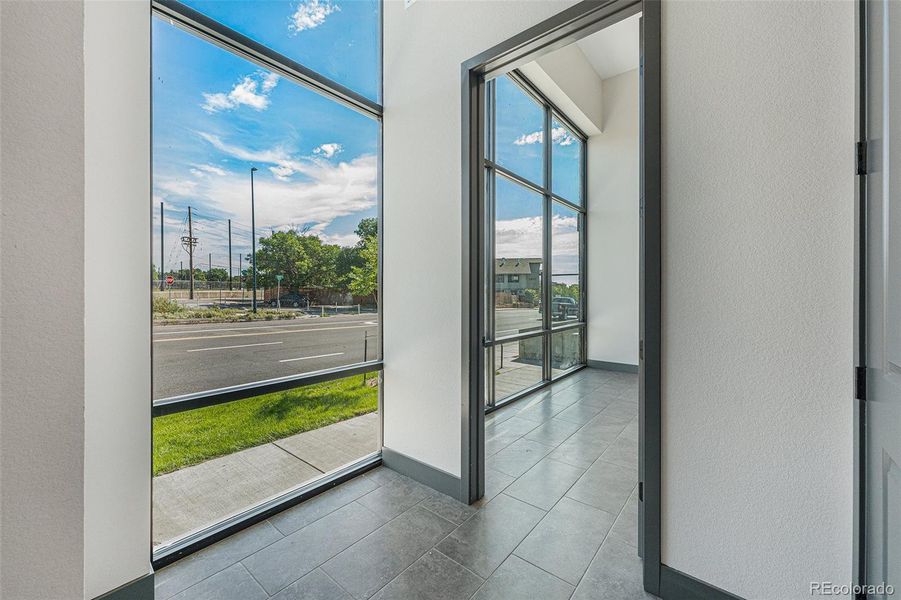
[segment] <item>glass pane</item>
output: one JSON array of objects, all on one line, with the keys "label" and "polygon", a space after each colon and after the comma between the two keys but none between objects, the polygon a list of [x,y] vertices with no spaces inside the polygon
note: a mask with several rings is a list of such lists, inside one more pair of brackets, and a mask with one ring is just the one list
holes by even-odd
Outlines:
[{"label": "glass pane", "polygon": [[495,335],[499,337],[542,328],[540,309],[543,245],[543,197],[499,175],[496,179],[494,278],[495,282]]},{"label": "glass pane", "polygon": [[581,205],[582,201],[582,143],[574,133],[554,118],[552,124],[552,192],[574,203]]},{"label": "glass pane", "polygon": [[[379,123],[268,71],[155,17],[153,24],[153,247],[151,271],[154,400],[317,371],[378,358],[380,328],[377,315],[378,232],[377,228]],[[306,483],[377,450],[379,425],[377,372],[154,418],[154,547],[168,543]]]},{"label": "glass pane", "polygon": [[496,112],[496,142],[495,153],[497,163],[514,172],[518,175],[538,185],[544,185],[544,109],[506,75],[495,80]]},{"label": "glass pane", "polygon": [[552,325],[560,325],[579,321],[581,317],[581,298],[579,280],[578,276],[553,276],[552,281],[551,317]]},{"label": "glass pane", "polygon": [[491,349],[494,353],[495,395],[496,403],[511,395],[541,382],[543,378],[542,370],[543,358],[543,335],[531,338],[500,344]]},{"label": "glass pane", "polygon": [[581,272],[580,251],[580,232],[579,213],[562,204],[554,202],[552,206],[552,275],[576,275]]},{"label": "glass pane", "polygon": [[300,0],[296,2],[280,0],[182,0],[183,3],[263,45],[373,100],[379,101],[381,72],[380,57],[380,2],[376,0],[335,1],[331,0]]},{"label": "glass pane", "polygon": [[[377,319],[377,162],[379,123],[300,86],[275,78],[255,65],[159,19],[153,19],[153,249],[152,258],[154,399],[164,398],[325,369],[377,358],[379,327]],[[258,312],[253,313],[252,208],[255,217]],[[235,81],[247,84],[241,94],[224,93]],[[165,219],[160,228],[161,204]]]},{"label": "glass pane", "polygon": [[551,362],[552,372],[552,377],[556,377],[565,371],[569,369],[584,363],[582,356],[582,328],[577,328],[552,334],[551,342],[552,350]]},{"label": "glass pane", "polygon": [[357,461],[378,450],[378,373],[373,372],[287,391],[267,394],[214,406],[158,417],[153,420],[153,544],[155,548],[185,537],[189,533],[205,528],[337,469]]}]

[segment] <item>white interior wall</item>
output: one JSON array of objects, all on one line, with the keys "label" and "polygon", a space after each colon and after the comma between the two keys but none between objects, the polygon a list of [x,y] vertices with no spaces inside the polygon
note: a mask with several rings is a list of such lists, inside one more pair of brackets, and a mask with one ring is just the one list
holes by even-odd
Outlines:
[{"label": "white interior wall", "polygon": [[852,396],[855,4],[851,2],[664,2],[663,7],[663,215],[663,421],[662,559],[667,565],[749,599],[808,598],[810,580],[850,582],[852,557]]},{"label": "white interior wall", "polygon": [[639,310],[639,80],[637,68],[603,80],[603,110],[604,132],[588,138],[588,164],[587,271],[588,277],[587,334],[588,360],[638,366]]},{"label": "white interior wall", "polygon": [[[150,354],[150,303],[146,275],[150,254],[150,11],[145,2],[90,1],[84,4],[85,124],[85,249],[84,253],[85,483],[84,545],[85,597],[90,599],[150,572],[151,391]],[[109,273],[115,273],[115,285],[109,285]]]},{"label": "white interior wall", "polygon": [[463,374],[461,357],[462,221],[461,122],[462,62],[573,4],[570,0],[516,3],[476,1],[466,3],[418,1],[405,9],[403,2],[384,3],[384,260],[384,446],[459,477],[461,465],[461,407],[463,400]]},{"label": "white interior wall", "polygon": [[84,214],[84,122],[83,23],[80,3],[7,2],[0,3],[0,178],[0,340],[0,479],[2,483],[0,502],[0,597],[19,600],[81,597],[83,592],[84,358],[83,350]]},{"label": "white interior wall", "polygon": [[[9,2],[0,3],[0,175],[2,187],[0,218],[0,442],[0,597],[21,600],[93,598],[150,572],[150,413],[149,306],[134,300],[147,297],[146,270],[149,259],[149,6],[142,2]],[[110,273],[117,273],[117,286],[106,285]]]}]

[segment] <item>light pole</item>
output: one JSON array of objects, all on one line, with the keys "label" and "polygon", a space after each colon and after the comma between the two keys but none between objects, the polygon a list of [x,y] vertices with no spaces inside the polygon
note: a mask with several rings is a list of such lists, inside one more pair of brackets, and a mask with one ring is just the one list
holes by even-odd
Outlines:
[{"label": "light pole", "polygon": [[256,248],[255,225],[254,191],[254,182],[253,173],[257,171],[257,167],[252,167],[250,170],[251,182],[251,202],[252,224],[252,303],[252,310],[255,314],[257,311],[257,274],[255,248]]}]

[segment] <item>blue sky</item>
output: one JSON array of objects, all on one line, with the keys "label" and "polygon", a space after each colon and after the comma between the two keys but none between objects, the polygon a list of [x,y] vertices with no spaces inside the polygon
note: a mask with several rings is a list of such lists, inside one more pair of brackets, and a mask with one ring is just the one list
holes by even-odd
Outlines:
[{"label": "blue sky", "polygon": [[[544,109],[507,76],[496,79],[495,159],[498,164],[539,185],[544,184],[543,159],[546,146],[544,139]],[[495,228],[495,258],[541,257],[543,220],[543,203],[542,196],[502,176],[498,176],[496,181]],[[577,138],[554,118],[552,122],[552,170],[553,192],[577,204],[581,203],[581,146]],[[552,273],[577,273],[579,264],[578,223],[576,212],[555,202],[552,212]],[[574,283],[577,279],[561,277],[560,282]]]},{"label": "blue sky", "polygon": [[[350,246],[358,240],[352,232],[361,218],[377,215],[377,156],[379,141],[378,122],[272,73],[157,18],[153,19],[153,124],[154,264],[160,263],[159,203],[164,201],[166,218],[163,251],[167,269],[176,269],[188,257],[179,245],[179,237],[186,234],[187,206],[192,207],[198,244],[196,260],[205,269],[209,253],[213,253],[213,266],[228,266],[227,219],[233,220],[233,262],[237,272],[237,254],[250,252],[250,168],[255,165],[255,200],[258,237],[278,229],[295,228],[319,234],[327,242]],[[378,64],[367,45],[378,44],[377,3],[366,1],[323,2],[310,0],[303,2],[187,2],[194,7],[232,25],[244,24],[244,34],[279,47],[275,48],[368,96],[378,91]]]}]

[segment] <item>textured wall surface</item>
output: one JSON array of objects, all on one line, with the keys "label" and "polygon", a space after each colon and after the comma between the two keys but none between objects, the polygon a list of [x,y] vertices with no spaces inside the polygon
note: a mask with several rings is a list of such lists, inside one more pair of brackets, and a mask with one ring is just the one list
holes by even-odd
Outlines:
[{"label": "textured wall surface", "polygon": [[0,597],[19,600],[75,599],[83,595],[84,337],[84,124],[83,19],[81,2],[6,2],[0,3],[0,163],[0,213],[0,463],[0,573]]},{"label": "textured wall surface", "polygon": [[588,360],[638,365],[639,310],[639,80],[637,69],[603,80],[603,132],[588,139]]},{"label": "textured wall surface", "polygon": [[852,324],[854,163],[854,4],[849,2],[665,2],[663,8],[663,558],[668,565],[749,599],[808,598],[810,579],[849,582],[851,574],[852,508]]},{"label": "textured wall surface", "polygon": [[384,141],[384,354],[385,358],[384,445],[451,474],[460,476],[462,383],[461,358],[462,213],[461,170],[461,63],[567,7],[573,2],[444,2],[420,1],[405,9],[402,2],[385,2],[384,77],[385,98]]},{"label": "textured wall surface", "polygon": [[[145,272],[150,258],[150,14],[146,2],[86,2],[85,7],[85,268],[85,543],[85,597],[93,598],[149,572],[151,455],[150,306]],[[102,285],[110,273],[116,273],[116,286]]]}]

